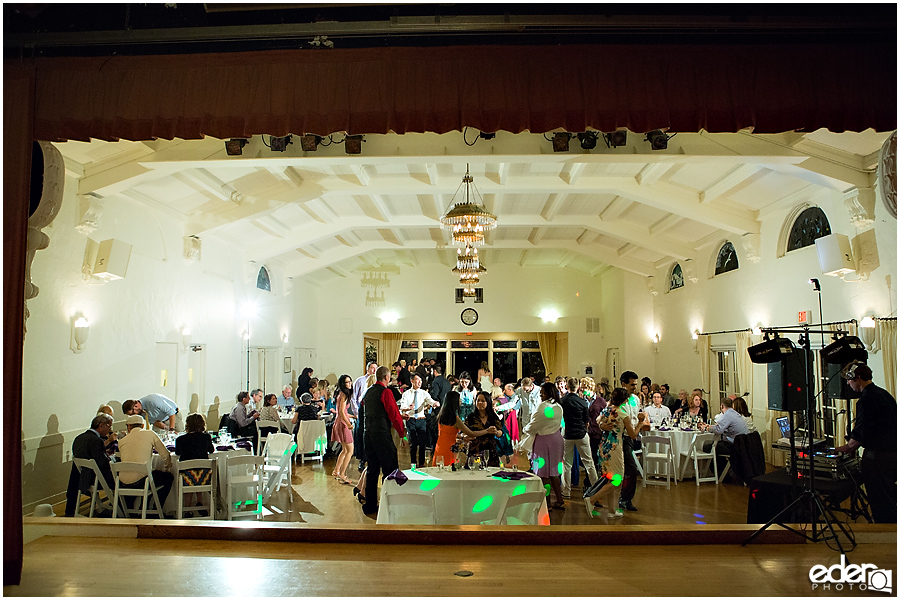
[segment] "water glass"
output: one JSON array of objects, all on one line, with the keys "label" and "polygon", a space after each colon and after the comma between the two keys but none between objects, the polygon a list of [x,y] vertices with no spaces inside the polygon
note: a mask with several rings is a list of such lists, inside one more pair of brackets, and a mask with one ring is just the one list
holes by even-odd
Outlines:
[{"label": "water glass", "polygon": [[435,463],[439,470],[443,472],[444,462],[444,457],[442,456],[437,456],[435,459]]},{"label": "water glass", "polygon": [[513,472],[518,472],[518,463],[516,458],[514,457],[512,464],[512,468]]}]

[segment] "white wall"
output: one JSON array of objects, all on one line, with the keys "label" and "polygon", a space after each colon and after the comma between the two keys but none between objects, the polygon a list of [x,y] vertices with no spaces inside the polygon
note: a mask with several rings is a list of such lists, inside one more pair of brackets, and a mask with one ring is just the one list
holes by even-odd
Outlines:
[{"label": "white wall", "polygon": [[[207,415],[210,429],[218,426],[218,416],[232,407],[236,393],[244,388],[245,354],[241,334],[247,324],[236,312],[246,300],[257,300],[260,317],[253,319],[253,345],[282,347],[281,331],[293,325],[294,297],[256,291],[256,276],[247,284],[238,258],[227,245],[212,239],[203,241],[202,259],[189,265],[182,258],[182,224],[129,199],[105,199],[99,228],[90,236],[97,241],[113,238],[133,245],[126,278],[100,285],[88,285],[81,276],[86,237],[74,229],[77,219],[76,179],[67,178],[62,209],[52,225],[44,230],[50,238],[49,248],[36,252],[31,277],[41,292],[27,304],[30,311],[25,338],[23,380],[24,502],[27,507],[65,489],[70,467],[69,458],[72,438],[87,429],[100,403],[110,403],[121,421],[121,402],[158,390],[159,382],[156,353],[158,342],[175,343],[178,347],[175,389],[170,395],[184,412],[195,408]],[[193,343],[205,346],[205,397],[193,404],[187,394],[188,353],[181,351],[181,329],[189,326]],[[86,348],[79,355],[70,351],[71,318],[81,312],[91,323]]]}]

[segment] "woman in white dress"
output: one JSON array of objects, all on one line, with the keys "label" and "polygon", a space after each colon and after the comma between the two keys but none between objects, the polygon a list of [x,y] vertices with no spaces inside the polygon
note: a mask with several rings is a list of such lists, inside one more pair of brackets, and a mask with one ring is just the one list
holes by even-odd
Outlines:
[{"label": "woman in white dress", "polygon": [[479,382],[483,391],[490,393],[493,385],[492,379],[493,380],[491,371],[487,362],[483,360],[477,374]]}]

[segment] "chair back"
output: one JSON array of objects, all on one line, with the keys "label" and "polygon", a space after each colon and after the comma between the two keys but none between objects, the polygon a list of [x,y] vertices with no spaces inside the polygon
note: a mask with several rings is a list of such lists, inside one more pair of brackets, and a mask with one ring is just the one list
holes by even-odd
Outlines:
[{"label": "chair back", "polygon": [[290,434],[282,433],[276,433],[268,435],[265,451],[267,462],[277,462],[281,457],[293,444],[293,438]]},{"label": "chair back", "polygon": [[510,514],[516,507],[528,505],[527,515],[527,519],[517,519],[523,524],[539,524],[539,516],[540,510],[545,500],[545,494],[542,492],[529,492],[513,496],[508,496],[503,499],[499,508],[496,524],[501,525],[509,525]]},{"label": "chair back", "polygon": [[265,462],[265,457],[246,454],[226,457],[226,474],[224,484],[226,488],[226,505],[227,519],[232,521],[234,518],[251,516],[255,518],[262,514],[262,492],[263,478],[262,469]]},{"label": "chair back", "polygon": [[665,436],[656,436],[643,434],[641,437],[641,444],[644,451],[645,461],[651,455],[662,458],[666,457],[672,450],[671,439]]},{"label": "chair back", "polygon": [[320,420],[310,420],[306,421],[298,421],[299,428],[297,434],[298,452],[305,454],[308,453],[319,453],[324,454],[327,442],[326,435],[326,426],[324,421]]},{"label": "chair back", "polygon": [[[114,503],[118,505],[121,500],[120,508],[126,517],[130,514],[139,512],[137,508],[128,508],[124,498],[129,496],[142,498],[142,506],[140,510],[142,520],[146,517],[147,512],[152,512],[163,518],[162,509],[152,477],[152,459],[145,463],[131,462],[120,462],[110,465],[115,480]],[[124,487],[120,480],[121,472],[131,472],[140,474],[143,479],[144,484],[142,488],[132,487]],[[151,497],[154,502],[155,509],[148,508]],[[118,511],[114,509],[113,518],[117,517]]]},{"label": "chair back", "polygon": [[[715,454],[715,448],[717,444],[717,436],[713,433],[708,432],[704,433],[695,433],[691,443],[691,448],[696,455],[702,457],[708,457]],[[704,447],[707,442],[711,442],[712,445],[709,451],[704,451]]]},{"label": "chair back", "polygon": [[[217,471],[215,459],[196,459],[184,461],[178,461],[176,465],[176,478],[178,498],[176,517],[180,520],[184,518],[184,503],[185,495],[197,493],[201,499],[203,494],[208,494],[208,503],[188,507],[197,519],[213,519],[215,515],[215,496],[217,485]],[[200,510],[206,511],[206,516],[196,516]]]},{"label": "chair back", "polygon": [[[113,491],[109,489],[107,482],[100,471],[99,467],[94,459],[88,459],[74,458],[73,461],[80,474],[80,491],[86,491],[91,497],[91,503],[89,516],[93,517],[95,509],[99,499],[99,489],[103,490],[106,496],[106,501],[101,503],[105,506],[111,505],[113,496]],[[89,470],[93,475],[93,481],[87,489],[84,488],[84,483],[90,478],[86,476],[85,469]]]},{"label": "chair back", "polygon": [[280,431],[280,423],[278,422],[266,420],[258,420],[254,423],[256,424],[258,441],[257,446],[257,455],[263,455],[268,439],[269,434],[263,431],[263,429],[268,428],[275,429],[276,432]]},{"label": "chair back", "polygon": [[[399,493],[386,495],[389,522],[393,524],[436,524],[435,505],[434,494]],[[418,507],[426,510],[409,510],[410,507]],[[421,520],[415,520],[416,515]]]}]

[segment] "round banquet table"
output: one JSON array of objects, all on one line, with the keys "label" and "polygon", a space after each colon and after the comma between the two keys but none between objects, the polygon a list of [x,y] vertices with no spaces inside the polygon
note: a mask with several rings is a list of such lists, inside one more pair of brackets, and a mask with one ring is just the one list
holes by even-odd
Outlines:
[{"label": "round banquet table", "polygon": [[[646,434],[649,435],[661,436],[669,438],[671,442],[675,465],[675,473],[680,479],[683,461],[687,461],[687,457],[694,435],[701,432],[698,430],[688,430],[676,429],[662,430],[654,428]],[[685,472],[685,477],[694,475],[693,460],[687,466]]]},{"label": "round banquet table", "polygon": [[[506,480],[491,476],[502,469],[492,468],[485,470],[465,470],[451,471],[449,467],[439,470],[437,466],[403,471],[409,480],[402,486],[393,480],[384,480],[381,490],[377,524],[398,524],[404,522],[403,515],[395,515],[393,520],[387,509],[390,495],[406,493],[432,493],[435,498],[435,522],[439,525],[477,525],[497,518],[499,509],[504,497],[529,492],[544,492],[541,479],[533,475],[517,480]],[[528,506],[511,507],[509,514],[524,525],[550,525],[546,503],[542,503],[536,523]]]}]

